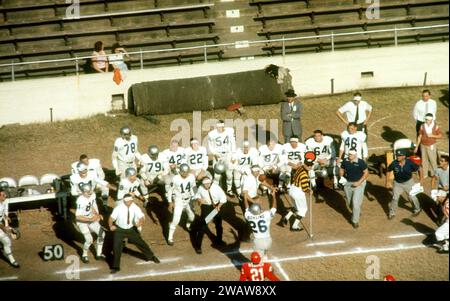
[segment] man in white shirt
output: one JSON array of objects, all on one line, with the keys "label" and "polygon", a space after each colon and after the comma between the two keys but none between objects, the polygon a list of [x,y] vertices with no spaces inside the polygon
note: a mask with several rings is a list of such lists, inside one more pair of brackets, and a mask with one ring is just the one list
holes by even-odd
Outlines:
[{"label": "man in white shirt", "polygon": [[[356,123],[358,131],[363,131],[367,136],[367,125],[370,119],[372,112],[372,106],[366,101],[362,100],[362,96],[360,92],[354,93],[353,100],[346,103],[337,110],[336,114],[340,120],[344,122],[347,126],[351,122]],[[344,114],[346,115],[344,118]]]},{"label": "man in white shirt", "polygon": [[210,178],[206,177],[202,179],[202,184],[199,188],[195,197],[194,198],[198,203],[200,205],[201,211],[200,219],[193,225],[194,247],[197,254],[201,254],[202,252],[201,247],[204,234],[208,227],[205,218],[216,209],[217,212],[212,221],[214,222],[216,230],[216,237],[214,244],[219,246],[224,244],[222,238],[223,234],[222,219],[220,212],[221,208],[227,201],[226,195],[220,186],[212,182]]},{"label": "man in white shirt", "polygon": [[238,195],[242,195],[242,185],[245,177],[251,173],[251,166],[258,164],[259,154],[258,150],[254,147],[250,147],[250,141],[244,140],[242,144],[242,148],[238,148],[232,157],[233,171],[234,184]]},{"label": "man in white shirt", "polygon": [[72,170],[72,174],[74,174],[78,173],[77,169],[77,165],[79,162],[84,163],[87,167],[88,165],[88,171],[95,172],[98,178],[104,180],[105,176],[101,163],[99,159],[90,158],[85,154],[81,154],[83,155],[80,155],[79,161],[73,162],[71,166]]},{"label": "man in white shirt", "polygon": [[181,218],[182,213],[186,212],[188,218],[186,223],[186,227],[189,231],[191,224],[194,220],[195,216],[191,206],[191,202],[196,193],[197,188],[196,185],[196,181],[194,175],[190,171],[189,167],[186,163],[180,164],[180,170],[178,175],[174,176],[172,183],[171,191],[170,195],[173,197],[168,200],[169,204],[169,211],[173,211],[173,216],[172,221],[169,226],[168,241],[168,245],[173,246],[174,244],[173,237],[177,226]]},{"label": "man in white shirt", "polygon": [[120,261],[123,248],[123,241],[127,238],[129,243],[135,244],[144,254],[146,261],[153,261],[156,263],[160,263],[159,259],[154,254],[146,242],[142,238],[138,229],[142,227],[144,223],[145,217],[144,213],[141,210],[133,201],[133,196],[129,194],[126,194],[123,199],[122,203],[115,207],[109,219],[109,227],[112,232],[114,232],[113,243],[113,251],[114,255],[111,273],[115,273],[120,271]]},{"label": "man in white shirt", "polygon": [[431,99],[431,92],[427,89],[426,89],[422,91],[422,99],[418,101],[417,102],[414,107],[413,114],[413,116],[416,121],[416,136],[418,136],[420,128],[425,122],[425,115],[429,113],[433,114],[433,120],[436,120],[437,106],[437,104],[435,100]]},{"label": "man in white shirt", "polygon": [[19,268],[20,266],[13,256],[11,246],[12,246],[11,237],[6,233],[10,230],[9,225],[9,219],[8,215],[9,213],[8,209],[9,209],[6,193],[3,188],[0,188],[0,243],[3,247],[2,248],[3,255],[8,259],[11,265],[16,268]]},{"label": "man in white shirt", "polygon": [[112,155],[112,163],[117,175],[123,178],[125,177],[124,173],[127,168],[137,168],[136,164],[136,160],[140,161],[141,155],[138,150],[138,140],[137,136],[131,134],[131,129],[127,126],[125,126],[120,129],[120,137],[115,140],[114,147]]},{"label": "man in white shirt", "polygon": [[99,222],[104,219],[100,214],[96,202],[96,197],[90,184],[83,184],[81,187],[82,194],[78,198],[76,202],[76,224],[80,232],[84,237],[85,241],[83,247],[83,251],[81,259],[83,263],[89,263],[88,255],[88,251],[93,242],[93,238],[91,232],[97,234],[96,257],[97,260],[103,260],[106,258],[102,253],[103,244],[105,235],[104,231]]},{"label": "man in white shirt", "polygon": [[[225,127],[225,124],[223,120],[219,120],[216,125],[216,128],[208,133],[208,148],[213,157],[213,167],[219,162],[223,164],[225,169],[226,183],[227,188],[226,193],[231,196],[232,194],[233,173],[231,161],[232,154],[234,153],[236,148],[236,144],[234,132],[234,129],[230,127]],[[222,175],[220,174],[214,176],[214,182],[220,183]]]}]

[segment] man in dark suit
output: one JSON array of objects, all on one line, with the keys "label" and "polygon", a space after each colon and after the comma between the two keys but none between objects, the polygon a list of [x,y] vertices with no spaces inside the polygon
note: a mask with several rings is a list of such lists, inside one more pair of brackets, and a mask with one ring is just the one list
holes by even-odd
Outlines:
[{"label": "man in dark suit", "polygon": [[286,102],[282,102],[281,109],[281,118],[283,121],[283,132],[285,143],[288,143],[290,138],[295,135],[301,140],[302,130],[300,118],[302,111],[302,107],[301,103],[297,100],[295,100],[296,95],[294,89],[289,89],[285,94],[287,98]]}]

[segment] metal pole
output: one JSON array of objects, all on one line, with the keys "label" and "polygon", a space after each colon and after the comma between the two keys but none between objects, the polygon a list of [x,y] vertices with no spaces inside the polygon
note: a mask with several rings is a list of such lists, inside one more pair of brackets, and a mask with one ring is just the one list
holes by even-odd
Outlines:
[{"label": "metal pole", "polygon": [[75,61],[76,65],[76,75],[79,75],[79,66],[78,59],[77,56]]},{"label": "metal pole", "polygon": [[207,63],[208,62],[207,53],[206,43],[204,43],[204,49],[203,47],[204,51],[204,62]]},{"label": "metal pole", "polygon": [[11,77],[12,81],[15,81],[15,74],[14,65],[14,61],[12,61],[11,70]]},{"label": "metal pole", "polygon": [[282,39],[282,55],[284,59],[286,51],[285,46],[285,37],[283,34]]},{"label": "metal pole", "polygon": [[140,67],[142,71],[143,69],[143,56],[142,49],[139,49],[140,55]]},{"label": "metal pole", "polygon": [[331,94],[334,94],[334,79],[333,78],[329,81],[331,81]]},{"label": "metal pole", "polygon": [[52,124],[53,120],[53,108],[50,108],[50,121]]},{"label": "metal pole", "polygon": [[427,82],[427,72],[425,72],[424,77],[423,86],[426,86]]},{"label": "metal pole", "polygon": [[397,28],[395,25],[394,32],[394,36],[395,46],[398,46],[398,35]]},{"label": "metal pole", "polygon": [[331,47],[333,53],[334,51],[334,33],[332,30],[331,35]]}]

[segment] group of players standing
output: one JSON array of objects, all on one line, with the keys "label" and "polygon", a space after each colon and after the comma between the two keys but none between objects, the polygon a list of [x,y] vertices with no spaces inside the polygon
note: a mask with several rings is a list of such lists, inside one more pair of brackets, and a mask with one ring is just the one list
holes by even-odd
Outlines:
[{"label": "group of players standing", "polygon": [[[245,211],[245,217],[253,233],[255,248],[265,260],[267,251],[271,247],[270,228],[270,220],[274,217],[276,210],[275,194],[287,192],[294,202],[292,210],[280,220],[281,225],[293,218],[291,231],[301,231],[299,220],[307,213],[306,193],[316,185],[316,176],[332,178],[336,188],[338,184],[338,166],[340,158],[348,156],[349,149],[356,149],[361,158],[367,158],[367,149],[364,133],[357,131],[356,124],[350,123],[342,135],[342,142],[337,152],[333,138],[318,130],[303,144],[297,136],[290,137],[289,142],[283,145],[271,138],[257,149],[246,140],[236,145],[234,129],[226,126],[221,119],[208,134],[208,143],[207,148],[201,145],[198,139],[190,139],[190,147],[182,148],[177,140],[172,140],[169,148],[162,151],[155,145],[151,145],[145,154],[141,154],[138,149],[138,139],[127,126],[120,129],[120,137],[115,140],[112,156],[112,163],[116,174],[120,179],[118,187],[107,182],[99,160],[90,158],[85,155],[80,156],[80,160],[72,164],[71,193],[77,204],[76,219],[79,230],[85,237],[82,260],[87,263],[89,246],[93,243],[91,232],[98,234],[96,259],[103,259],[102,250],[103,240],[105,235],[100,222],[103,218],[96,204],[94,191],[99,191],[106,211],[110,190],[117,191],[114,210],[127,199],[140,198],[145,208],[149,202],[149,194],[155,190],[162,191],[172,214],[167,240],[168,245],[174,245],[174,234],[183,212],[187,215],[186,229],[190,230],[195,219],[194,205],[197,201],[202,210],[202,225],[195,227],[196,231],[202,233],[204,228],[211,219],[215,221],[217,233],[216,243],[222,244],[222,229],[219,211],[221,206],[227,201],[226,194],[230,197],[236,195]],[[267,193],[271,200],[271,210],[262,211],[262,203],[258,192]],[[141,229],[143,214],[136,214],[130,226]],[[113,226],[118,215],[113,212],[108,223]],[[201,239],[195,246],[196,253],[201,253]],[[208,216],[214,209],[216,214],[208,220]],[[212,166],[209,165],[209,154],[212,158]],[[309,153],[313,157],[304,156]]]}]

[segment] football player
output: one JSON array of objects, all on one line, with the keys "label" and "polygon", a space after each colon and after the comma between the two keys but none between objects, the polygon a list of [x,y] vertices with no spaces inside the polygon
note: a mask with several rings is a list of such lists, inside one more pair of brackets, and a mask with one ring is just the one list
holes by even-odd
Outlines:
[{"label": "football player", "polygon": [[77,169],[77,165],[79,162],[84,163],[87,167],[88,165],[88,171],[95,172],[98,178],[104,180],[105,176],[101,163],[99,159],[90,158],[85,154],[81,154],[79,160],[71,164],[72,170],[72,174],[74,174],[78,173]]},{"label": "football player", "polygon": [[208,162],[208,158],[207,149],[199,144],[199,141],[193,137],[190,142],[191,146],[187,148],[185,154],[187,163],[189,166],[191,172],[196,178],[196,180],[200,180],[207,176]]},{"label": "football player", "polygon": [[[277,179],[280,174],[280,168],[285,164],[283,154],[283,149],[282,145],[278,144],[274,139],[269,139],[266,145],[260,146],[259,151],[259,165],[263,171],[266,176],[272,179]],[[262,190],[266,190],[265,188]]]},{"label": "football player", "polygon": [[173,177],[178,174],[178,170],[181,164],[186,163],[185,156],[185,149],[179,145],[179,140],[172,140],[168,149],[164,150],[162,154],[163,154],[167,161],[169,165],[169,172],[165,179],[165,183],[166,199],[168,200],[172,197],[168,194],[171,188]]},{"label": "football player", "polygon": [[343,158],[348,158],[348,153],[350,149],[356,149],[358,158],[367,161],[368,157],[368,148],[366,142],[366,134],[360,131],[357,131],[357,126],[354,122],[350,122],[347,126],[347,130],[343,131],[341,135],[341,143],[339,151],[339,155],[337,159],[337,163],[340,164]]},{"label": "football player", "polygon": [[15,259],[12,253],[12,249],[11,248],[12,244],[10,236],[7,234],[9,229],[9,219],[8,215],[9,211],[8,212],[9,207],[6,193],[3,188],[0,188],[0,243],[2,246],[2,250],[3,254],[8,260],[13,267],[18,268],[20,267],[19,263]]},{"label": "football player", "polygon": [[138,150],[138,140],[137,136],[133,135],[129,126],[125,126],[120,129],[120,137],[115,140],[114,147],[112,155],[112,163],[117,175],[124,179],[125,175],[125,170],[128,168],[137,168],[136,160],[140,161],[141,155]]},{"label": "football player", "polygon": [[137,172],[135,168],[127,168],[125,171],[125,178],[121,179],[120,183],[119,184],[119,188],[117,194],[117,198],[115,206],[117,206],[122,202],[125,195],[128,194],[132,195],[132,196],[140,199],[145,205],[146,199],[140,194],[139,189],[141,185],[141,181],[137,176]]},{"label": "football player", "polygon": [[304,159],[304,154],[306,150],[306,145],[300,142],[298,136],[292,136],[289,141],[290,142],[283,145],[283,159],[281,160],[285,163],[281,165],[280,169],[280,173],[279,180],[280,178],[279,188],[282,189],[285,185],[288,189],[290,186],[291,176],[293,171],[297,170],[301,165]]},{"label": "football player", "polygon": [[249,141],[244,140],[242,144],[242,148],[238,148],[232,156],[231,162],[233,165],[233,175],[235,188],[238,195],[242,195],[242,188],[243,182],[245,177],[251,173],[251,167],[258,164],[259,154],[257,148],[251,147]]},{"label": "football player", "polygon": [[[146,207],[148,203],[149,193],[159,186],[165,186],[166,176],[169,172],[169,165],[164,155],[160,153],[158,147],[155,145],[151,145],[148,149],[147,153],[141,156],[141,161],[143,165],[140,171],[140,176],[142,180],[140,186],[144,199],[145,197],[144,207]],[[150,186],[151,191],[148,190]]]},{"label": "football player", "polygon": [[273,269],[270,263],[266,262],[261,262],[261,257],[258,252],[251,252],[251,263],[244,263],[241,268],[240,281],[263,281],[267,278],[272,281],[280,281],[280,279],[273,273]]}]

